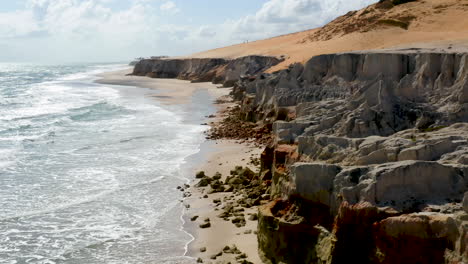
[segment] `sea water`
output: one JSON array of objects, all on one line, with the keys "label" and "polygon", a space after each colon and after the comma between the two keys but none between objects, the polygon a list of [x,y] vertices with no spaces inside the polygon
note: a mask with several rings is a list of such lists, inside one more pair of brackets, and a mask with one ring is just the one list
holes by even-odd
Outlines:
[{"label": "sea water", "polygon": [[147,96],[149,92],[141,88],[112,86],[94,83],[97,73],[125,68],[125,65],[101,64],[48,66],[27,64],[0,64],[0,263],[193,263],[191,259],[183,256],[191,236],[182,230],[180,193],[175,187],[188,181],[182,169],[185,160],[199,150],[206,127],[200,125],[201,118],[211,111],[206,94],[195,95],[194,102],[184,106],[164,106]]}]

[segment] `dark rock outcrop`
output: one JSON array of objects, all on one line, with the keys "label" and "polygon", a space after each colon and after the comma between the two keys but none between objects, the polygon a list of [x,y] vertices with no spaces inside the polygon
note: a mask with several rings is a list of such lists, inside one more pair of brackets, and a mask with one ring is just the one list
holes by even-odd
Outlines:
[{"label": "dark rock outcrop", "polygon": [[133,71],[133,75],[142,76],[146,76],[154,78],[175,78],[185,80],[189,80],[193,82],[211,82],[221,84],[226,87],[231,86],[243,76],[256,75],[281,62],[282,60],[275,57],[259,56],[248,56],[235,59],[207,58],[169,59],[171,58],[157,59],[143,59],[136,64]]}]

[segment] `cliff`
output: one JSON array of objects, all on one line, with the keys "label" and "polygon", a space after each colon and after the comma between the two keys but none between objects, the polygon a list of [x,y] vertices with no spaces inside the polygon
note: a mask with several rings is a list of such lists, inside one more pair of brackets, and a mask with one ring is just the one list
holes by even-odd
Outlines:
[{"label": "cliff", "polygon": [[250,122],[253,131],[271,131],[274,139],[261,156],[261,172],[257,175],[267,193],[265,197],[271,197],[271,202],[261,205],[258,214],[258,233],[259,253],[267,263],[467,263],[468,256],[468,53],[452,53],[421,49],[383,50],[321,55],[312,58],[304,64],[293,64],[288,69],[266,74],[265,69],[281,61],[273,57],[250,56],[234,60],[220,59],[160,59],[142,60],[135,66],[134,74],[158,78],[178,78],[196,82],[209,81],[229,86],[234,84],[232,95],[241,104],[234,120]]},{"label": "cliff", "polygon": [[[214,57],[225,58],[235,58],[252,54],[271,56],[285,56],[285,60],[272,68],[270,72],[287,68],[290,64],[297,63],[303,64],[310,58],[316,55],[366,50],[385,49],[399,47],[415,47],[436,49],[465,50],[468,46],[468,18],[467,20],[468,6],[464,0],[436,0],[400,1],[386,0],[378,1],[360,10],[351,11],[339,17],[322,27],[262,40],[204,51],[190,56],[200,58]],[[332,10],[341,9],[337,7]]]},{"label": "cliff", "polygon": [[208,82],[219,83],[226,87],[231,86],[242,76],[254,75],[260,73],[282,61],[283,60],[275,57],[259,56],[246,56],[235,59],[207,58],[167,59],[144,59],[138,62],[134,68],[133,75],[142,76],[146,76],[154,78],[175,78],[185,80],[189,80],[193,82]]},{"label": "cliff", "polygon": [[241,102],[242,119],[271,127],[276,140],[262,154],[262,179],[270,184],[269,193],[274,200],[260,208],[258,238],[260,250],[266,263],[467,263],[468,189],[468,53],[436,53],[431,51],[410,49],[382,52],[361,52],[323,55],[314,57],[304,65],[296,64],[276,73],[259,75],[255,78],[244,78],[234,86],[233,96]]}]

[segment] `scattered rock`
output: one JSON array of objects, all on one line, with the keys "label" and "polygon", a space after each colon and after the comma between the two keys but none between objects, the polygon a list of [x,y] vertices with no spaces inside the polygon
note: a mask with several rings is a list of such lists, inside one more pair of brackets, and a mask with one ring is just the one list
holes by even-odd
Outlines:
[{"label": "scattered rock", "polygon": [[206,252],[207,248],[206,250],[206,247],[202,247],[201,249],[200,247],[200,252]]},{"label": "scattered rock", "polygon": [[215,180],[220,180],[222,178],[222,174],[218,172],[216,172],[214,176],[212,178]]},{"label": "scattered rock", "polygon": [[189,220],[193,221],[196,221],[197,220],[199,216],[197,215],[196,215],[190,218],[192,219]]},{"label": "scattered rock", "polygon": [[203,172],[205,171],[200,171],[196,173],[196,179],[200,179],[206,177],[205,173]]},{"label": "scattered rock", "polygon": [[241,254],[242,253],[235,245],[231,247],[231,249],[234,255],[235,254]]},{"label": "scattered rock", "polygon": [[208,177],[204,176],[204,177],[200,179],[200,181],[194,186],[197,187],[205,187],[209,185],[212,181],[212,179]]},{"label": "scattered rock", "polygon": [[223,252],[228,254],[231,253],[232,253],[232,251],[230,247],[228,246],[226,246],[223,248]]},{"label": "scattered rock", "polygon": [[248,219],[248,220],[253,221],[257,221],[258,219],[258,214],[254,213],[255,214],[250,215]]},{"label": "scattered rock", "polygon": [[210,222],[206,222],[204,223],[199,225],[199,227],[203,229],[208,228],[209,228],[211,227],[211,223]]},{"label": "scattered rock", "polygon": [[237,260],[242,259],[246,259],[247,257],[248,256],[244,253],[241,254],[237,256],[236,257]]}]

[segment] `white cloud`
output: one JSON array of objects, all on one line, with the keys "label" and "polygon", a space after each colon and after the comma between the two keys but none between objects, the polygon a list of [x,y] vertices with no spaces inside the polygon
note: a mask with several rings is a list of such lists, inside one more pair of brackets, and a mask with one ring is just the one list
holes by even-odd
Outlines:
[{"label": "white cloud", "polygon": [[178,9],[176,4],[172,1],[167,1],[160,6],[160,10],[164,12],[166,12],[170,14],[175,14],[180,12],[180,9]]},{"label": "white cloud", "polygon": [[326,1],[320,0],[269,0],[253,15],[249,15],[235,21],[228,21],[226,26],[232,28],[233,37],[240,36],[240,39],[257,39],[314,28],[322,25],[339,16],[344,14],[349,11],[359,9],[376,2],[376,0],[357,0],[353,1],[345,0],[330,0]]},{"label": "white cloud", "polygon": [[24,11],[16,11],[5,13],[0,14],[0,36],[4,38],[21,37],[27,36],[27,35],[39,30],[39,27],[36,20],[35,21],[34,14],[29,10]]},{"label": "white cloud", "polygon": [[177,24],[165,22],[162,18],[167,14],[172,15],[181,11],[173,1],[161,1],[162,4],[154,8],[155,0],[127,0],[130,8],[113,10],[109,7],[118,0],[28,0],[25,10],[0,14],[0,46],[3,47],[0,60],[62,60],[73,61],[80,60],[105,61],[130,59],[134,57],[156,55],[183,55],[198,51],[242,42],[246,40],[256,40],[286,33],[294,32],[319,26],[348,11],[359,9],[378,0],[269,0],[255,13],[219,24],[208,24],[201,26],[181,23]]},{"label": "white cloud", "polygon": [[[148,5],[141,1],[135,1],[127,10],[114,11],[104,5],[111,0],[29,0],[27,11],[8,14],[0,14],[0,44],[12,41],[4,38],[19,38],[26,35],[33,35],[39,33],[40,39],[29,40],[31,48],[24,48],[21,40],[15,40],[18,42],[17,49],[23,49],[23,56],[33,60],[112,60],[129,59],[136,56],[143,51],[150,51],[156,49],[153,33],[152,24],[157,24],[154,10]],[[0,60],[16,60],[7,54],[0,54]]]}]

